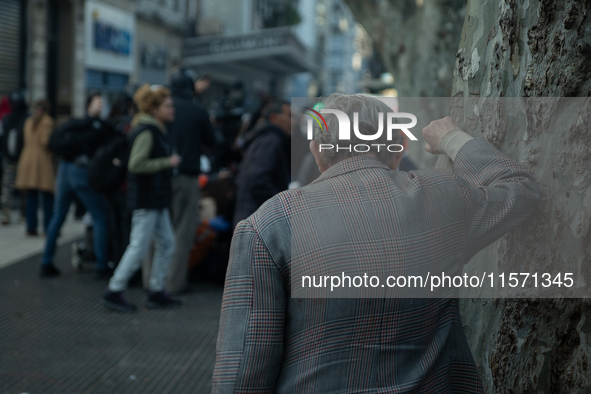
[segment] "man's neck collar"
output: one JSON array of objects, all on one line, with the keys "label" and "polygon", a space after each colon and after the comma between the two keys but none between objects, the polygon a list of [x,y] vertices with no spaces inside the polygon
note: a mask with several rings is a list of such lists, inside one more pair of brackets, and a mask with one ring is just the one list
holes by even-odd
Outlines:
[{"label": "man's neck collar", "polygon": [[367,168],[381,168],[391,170],[391,169],[376,158],[368,155],[362,156],[355,156],[338,162],[332,165],[317,178],[313,183],[354,171]]}]

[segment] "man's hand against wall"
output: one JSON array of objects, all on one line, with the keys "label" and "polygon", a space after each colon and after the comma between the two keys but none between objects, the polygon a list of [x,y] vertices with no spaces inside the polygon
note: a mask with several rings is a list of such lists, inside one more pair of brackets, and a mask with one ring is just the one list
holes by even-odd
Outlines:
[{"label": "man's hand against wall", "polygon": [[425,147],[426,151],[433,154],[439,154],[445,152],[440,151],[440,143],[442,138],[448,133],[453,130],[458,130],[461,128],[459,126],[451,117],[447,116],[445,118],[433,121],[427,126],[422,130],[423,137],[427,143]]}]

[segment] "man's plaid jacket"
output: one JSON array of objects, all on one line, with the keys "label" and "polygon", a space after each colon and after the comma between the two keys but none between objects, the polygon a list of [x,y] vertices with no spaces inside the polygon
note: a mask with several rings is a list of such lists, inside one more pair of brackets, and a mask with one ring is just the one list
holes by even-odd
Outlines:
[{"label": "man's plaid jacket", "polygon": [[[396,223],[402,230],[393,241],[404,248],[403,253],[392,253],[391,260],[407,255],[396,264],[430,263],[442,258],[440,250],[452,250],[458,265],[463,265],[477,252],[526,219],[537,206],[540,198],[539,186],[527,170],[500,152],[484,138],[476,138],[464,144],[455,157],[454,173],[436,168],[405,172],[393,171],[376,160],[366,156],[347,159],[332,166],[310,185],[280,193],[266,202],[256,213],[238,224],[234,234],[224,291],[213,383],[213,393],[480,393],[483,388],[461,324],[457,298],[291,298],[291,221],[293,216],[309,213],[310,229],[326,228],[328,212],[338,211],[343,220],[362,212],[384,223]],[[384,247],[385,252],[400,249]],[[421,236],[424,242],[412,242]],[[356,245],[363,252],[363,242]]]}]

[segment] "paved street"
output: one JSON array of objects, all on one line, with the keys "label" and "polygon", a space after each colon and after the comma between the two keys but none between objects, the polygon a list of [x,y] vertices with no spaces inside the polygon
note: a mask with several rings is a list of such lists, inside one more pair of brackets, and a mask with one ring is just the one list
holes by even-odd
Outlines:
[{"label": "paved street", "polygon": [[36,255],[0,269],[0,393],[175,393],[205,393],[210,392],[222,292],[222,288],[212,285],[197,286],[195,291],[183,297],[184,306],[173,310],[149,310],[144,307],[145,293],[141,288],[132,288],[127,293],[128,299],[140,308],[135,314],[122,314],[106,310],[98,301],[107,283],[93,280],[90,269],[82,273],[76,273],[69,264],[71,242],[67,242],[58,249],[56,264],[62,271],[63,276],[53,279],[41,279],[37,276],[40,257]]}]

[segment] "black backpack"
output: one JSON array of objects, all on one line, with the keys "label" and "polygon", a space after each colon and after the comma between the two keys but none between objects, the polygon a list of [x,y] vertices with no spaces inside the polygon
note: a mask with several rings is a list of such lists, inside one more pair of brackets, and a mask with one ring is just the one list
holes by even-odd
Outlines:
[{"label": "black backpack", "polygon": [[125,181],[127,173],[127,163],[128,139],[125,134],[120,133],[110,142],[100,147],[95,153],[88,166],[88,181],[89,187],[95,191],[103,193],[108,193],[116,191]]},{"label": "black backpack", "polygon": [[98,148],[111,140],[112,134],[114,130],[108,123],[98,119],[92,118],[86,118],[84,119],[72,119],[57,128],[52,134],[49,140],[49,149],[56,155],[70,161],[83,154],[92,157]]}]

